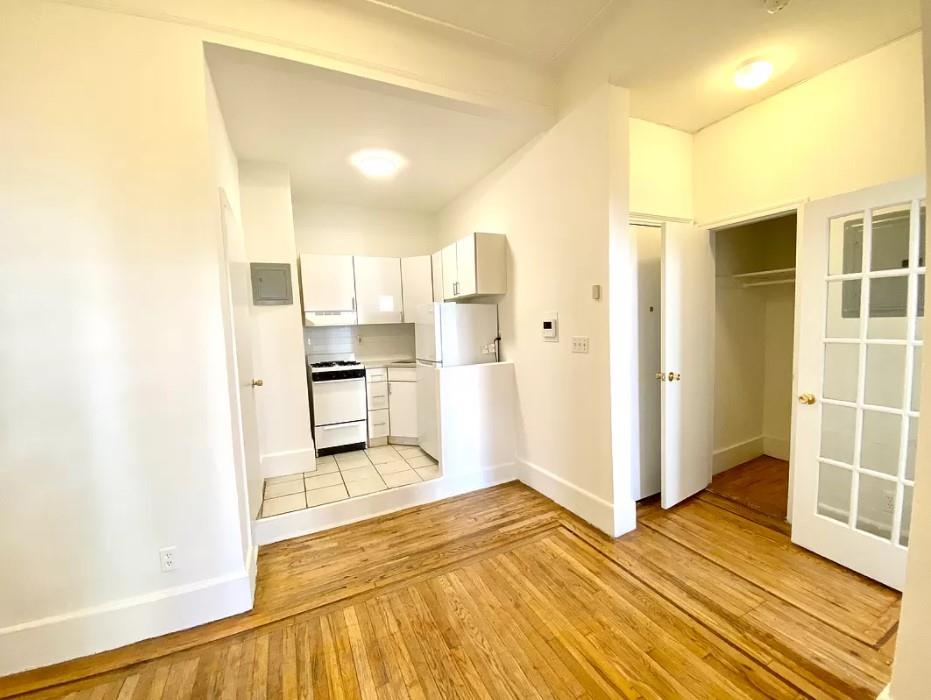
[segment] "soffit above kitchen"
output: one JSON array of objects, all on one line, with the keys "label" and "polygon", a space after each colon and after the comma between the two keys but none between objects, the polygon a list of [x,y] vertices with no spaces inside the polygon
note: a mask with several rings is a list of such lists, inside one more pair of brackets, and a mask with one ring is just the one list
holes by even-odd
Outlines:
[{"label": "soffit above kitchen", "polygon": [[[204,49],[232,146],[239,159],[283,163],[290,169],[293,198],[431,212],[438,210],[484,176],[550,124],[550,116],[531,112],[509,113],[283,59],[210,43]],[[407,163],[397,176],[389,179],[367,179],[349,162],[352,155],[364,149],[389,149],[401,155]]]}]

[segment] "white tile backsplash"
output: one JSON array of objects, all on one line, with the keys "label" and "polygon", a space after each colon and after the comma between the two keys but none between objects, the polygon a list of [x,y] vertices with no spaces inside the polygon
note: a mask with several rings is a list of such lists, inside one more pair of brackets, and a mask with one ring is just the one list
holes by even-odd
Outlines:
[{"label": "white tile backsplash", "polygon": [[406,358],[414,358],[414,324],[380,324],[376,325],[321,327],[304,328],[305,350],[309,362],[349,359],[363,361],[367,359]]}]

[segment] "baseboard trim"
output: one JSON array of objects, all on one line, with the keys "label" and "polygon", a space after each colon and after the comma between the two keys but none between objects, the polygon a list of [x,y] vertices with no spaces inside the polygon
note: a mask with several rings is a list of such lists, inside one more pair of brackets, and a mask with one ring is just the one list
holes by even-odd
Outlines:
[{"label": "baseboard trim", "polygon": [[519,461],[519,478],[523,483],[547,497],[612,537],[617,536],[615,532],[615,509],[611,503],[573,484],[538,465],[525,461]]},{"label": "baseboard trim", "polygon": [[891,684],[885,686],[885,687],[877,697],[877,700],[893,700],[893,697],[891,693]]},{"label": "baseboard trim", "polygon": [[260,458],[261,469],[264,478],[270,478],[307,471],[314,471],[316,462],[316,456],[315,447],[311,447],[294,450],[263,454]]},{"label": "baseboard trim", "polygon": [[717,474],[764,454],[764,437],[761,435],[739,443],[715,450],[713,457],[713,473]]},{"label": "baseboard trim", "polygon": [[457,476],[447,476],[333,503],[262,519],[256,521],[254,530],[256,544],[263,545],[314,533],[392,513],[400,510],[425,504],[515,480],[517,476],[516,464],[508,463]]},{"label": "baseboard trim", "polygon": [[6,627],[0,630],[0,677],[102,652],[146,639],[193,627],[252,609],[254,574],[244,568],[240,571],[196,582]]},{"label": "baseboard trim", "polygon": [[789,461],[790,447],[789,440],[770,436],[763,436],[763,454],[767,455],[774,458]]}]

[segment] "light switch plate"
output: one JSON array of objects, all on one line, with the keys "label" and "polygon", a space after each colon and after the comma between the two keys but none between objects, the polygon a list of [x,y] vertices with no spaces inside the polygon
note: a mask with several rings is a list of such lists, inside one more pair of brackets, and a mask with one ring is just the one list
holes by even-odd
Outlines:
[{"label": "light switch plate", "polygon": [[589,337],[585,336],[573,336],[571,339],[572,353],[589,353]]}]

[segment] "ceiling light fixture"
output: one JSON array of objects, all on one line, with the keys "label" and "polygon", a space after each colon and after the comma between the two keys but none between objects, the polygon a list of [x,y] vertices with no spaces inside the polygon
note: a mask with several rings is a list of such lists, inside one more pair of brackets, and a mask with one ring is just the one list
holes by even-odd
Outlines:
[{"label": "ceiling light fixture", "polygon": [[350,156],[349,162],[365,176],[374,179],[387,179],[396,175],[402,168],[406,166],[407,162],[401,155],[391,150],[378,148],[369,148],[358,151]]},{"label": "ceiling light fixture", "polygon": [[746,90],[756,89],[766,83],[772,75],[773,71],[773,66],[769,61],[757,58],[749,60],[741,64],[737,69],[734,76],[734,82],[737,87]]}]

